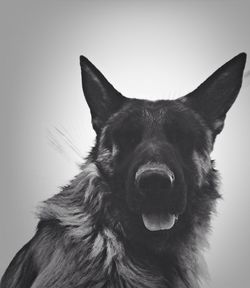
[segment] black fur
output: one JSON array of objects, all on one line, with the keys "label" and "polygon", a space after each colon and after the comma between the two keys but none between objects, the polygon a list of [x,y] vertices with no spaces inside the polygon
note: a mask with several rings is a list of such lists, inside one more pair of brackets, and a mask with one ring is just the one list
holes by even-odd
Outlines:
[{"label": "black fur", "polygon": [[210,156],[216,136],[221,132],[227,112],[235,100],[240,89],[246,56],[243,52],[226,63],[193,92],[176,100],[151,101],[126,98],[120,94],[86,58],[81,56],[82,81],[84,94],[91,111],[93,127],[97,133],[96,144],[90,153],[79,175],[58,194],[44,202],[41,206],[38,213],[40,219],[35,236],[19,251],[10,264],[1,281],[0,288],[50,288],[54,287],[67,288],[103,287],[108,288],[185,288],[198,288],[205,273],[203,267],[202,249],[206,246],[206,234],[209,229],[211,215],[214,211],[216,201],[220,196],[217,190],[218,176]]}]

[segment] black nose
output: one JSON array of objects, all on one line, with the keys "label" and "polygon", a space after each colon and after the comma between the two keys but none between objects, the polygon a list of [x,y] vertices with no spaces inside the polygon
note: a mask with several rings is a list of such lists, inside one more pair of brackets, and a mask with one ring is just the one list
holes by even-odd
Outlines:
[{"label": "black nose", "polygon": [[138,175],[137,174],[136,180],[137,186],[142,194],[161,194],[170,191],[173,185],[174,180],[174,176],[172,172],[168,170],[164,169],[165,170],[159,170],[155,169],[153,170],[149,169],[144,171]]}]

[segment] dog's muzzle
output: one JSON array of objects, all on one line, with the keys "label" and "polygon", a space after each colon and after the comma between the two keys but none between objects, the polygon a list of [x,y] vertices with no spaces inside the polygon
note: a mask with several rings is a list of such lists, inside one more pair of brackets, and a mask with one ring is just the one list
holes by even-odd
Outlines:
[{"label": "dog's muzzle", "polygon": [[175,176],[174,174],[167,165],[159,163],[147,163],[140,167],[137,171],[135,175],[135,183],[138,190],[141,195],[153,204],[156,200],[157,205],[162,207],[159,209],[154,209],[146,211],[142,211],[142,218],[144,225],[148,230],[152,231],[167,230],[171,229],[174,225],[177,219],[177,215],[171,214],[166,210],[164,210],[164,206],[163,201],[171,191],[174,185],[175,180]]}]

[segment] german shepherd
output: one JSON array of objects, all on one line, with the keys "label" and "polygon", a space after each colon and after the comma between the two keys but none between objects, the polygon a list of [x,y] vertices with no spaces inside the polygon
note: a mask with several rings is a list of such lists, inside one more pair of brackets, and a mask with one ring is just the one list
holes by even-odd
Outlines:
[{"label": "german shepherd", "polygon": [[206,235],[209,229],[211,216],[215,209],[216,200],[221,197],[218,191],[218,175],[210,156],[217,135],[222,131],[226,114],[238,95],[241,86],[246,57],[246,53],[241,53],[220,68],[194,91],[175,100],[166,100],[152,101],[127,98],[118,92],[89,60],[82,56],[80,58],[83,91],[91,113],[93,127],[96,133],[96,142],[80,172],[60,193],[42,203],[38,211],[39,221],[35,235],[16,255],[5,272],[0,284],[1,288],[164,288],[201,288],[201,280],[204,275],[202,251],[206,243]]}]

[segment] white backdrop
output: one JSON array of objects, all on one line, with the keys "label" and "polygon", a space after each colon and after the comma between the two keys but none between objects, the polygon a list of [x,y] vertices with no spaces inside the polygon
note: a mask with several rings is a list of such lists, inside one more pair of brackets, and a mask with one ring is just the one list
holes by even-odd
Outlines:
[{"label": "white backdrop", "polygon": [[[175,98],[191,91],[220,66],[240,52],[246,52],[250,55],[250,19],[249,15],[250,3],[242,1],[113,1],[5,0],[0,3],[1,52],[0,54],[1,86],[1,163],[0,236],[0,277],[14,255],[32,236],[37,222],[34,213],[37,204],[55,193],[77,173],[81,157],[86,155],[94,141],[94,133],[91,128],[89,111],[82,95],[79,62],[79,55],[83,54],[97,66],[117,89],[127,96],[150,99],[167,98]],[[249,78],[247,73],[243,87],[238,99],[228,115],[224,131],[218,138],[213,155],[217,160],[217,168],[221,171],[223,200],[218,204],[218,213],[213,222],[213,230],[210,237],[211,246],[206,256],[211,276],[210,288],[249,288],[250,238],[250,195],[248,186],[250,162],[249,152],[250,142],[250,121]],[[64,137],[57,129],[64,131]],[[246,72],[250,67],[248,62]]]}]

